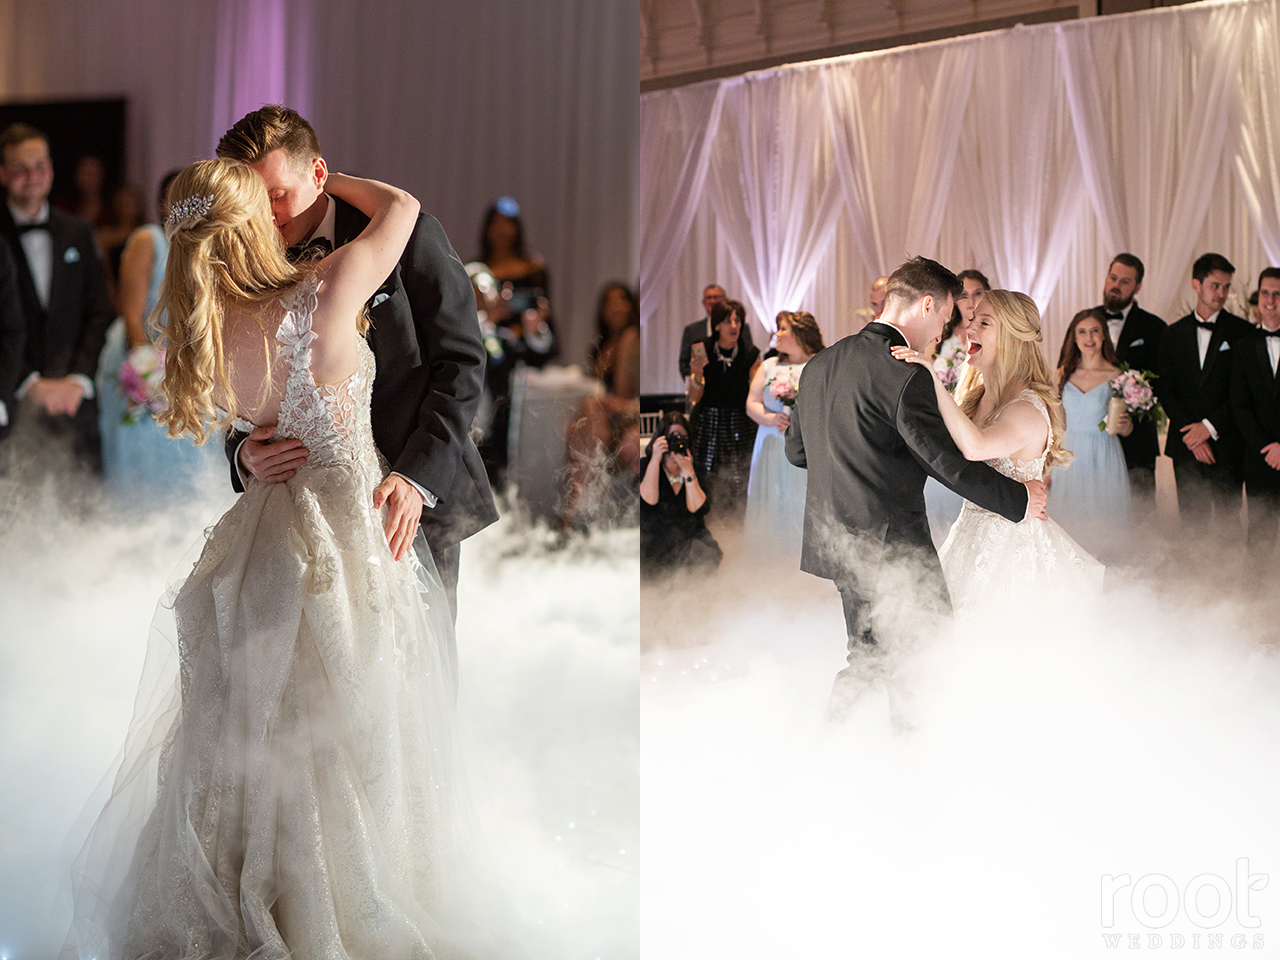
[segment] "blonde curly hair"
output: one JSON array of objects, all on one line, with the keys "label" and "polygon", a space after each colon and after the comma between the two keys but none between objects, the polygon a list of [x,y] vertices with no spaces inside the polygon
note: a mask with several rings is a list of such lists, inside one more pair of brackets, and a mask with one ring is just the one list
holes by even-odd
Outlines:
[{"label": "blonde curly hair", "polygon": [[[1069,466],[1074,455],[1061,445],[1065,433],[1065,420],[1053,373],[1041,351],[1043,339],[1038,308],[1030,297],[1021,293],[998,289],[985,292],[982,298],[992,309],[997,321],[996,361],[987,378],[969,365],[956,388],[956,401],[965,415],[982,427],[987,426],[1004,406],[1016,398],[1018,392],[1028,388],[1043,401],[1049,413],[1052,434],[1044,470]],[[989,387],[995,401],[993,414],[981,423],[976,418],[977,406]]]},{"label": "blonde curly hair", "polygon": [[[201,160],[185,168],[171,184],[168,198],[172,212],[166,229],[171,241],[165,274],[151,323],[157,328],[166,351],[162,395],[167,405],[156,416],[172,438],[186,434],[201,443],[230,420],[230,415],[217,409],[220,404],[233,413],[236,407],[224,346],[224,326],[228,311],[250,314],[261,326],[257,306],[277,297],[303,277],[306,270],[288,262],[279,232],[273,224],[268,195],[262,180],[250,167],[236,160]],[[264,353],[269,345],[263,329]],[[160,327],[160,317],[167,313],[167,321]]]}]

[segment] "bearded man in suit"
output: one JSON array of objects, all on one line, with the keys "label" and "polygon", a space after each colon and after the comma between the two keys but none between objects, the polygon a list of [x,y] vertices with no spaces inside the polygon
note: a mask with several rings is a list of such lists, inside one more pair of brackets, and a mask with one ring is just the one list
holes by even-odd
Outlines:
[{"label": "bearded man in suit", "polygon": [[5,419],[29,416],[34,422],[27,425],[40,434],[68,438],[80,460],[92,469],[100,468],[99,434],[93,381],[112,314],[104,272],[89,222],[50,208],[49,199],[54,173],[46,135],[25,123],[15,123],[0,133],[0,179],[6,190],[6,202],[0,209],[0,228],[12,256],[17,299],[26,329],[14,396],[23,409],[10,412],[8,398],[0,396],[5,405]]},{"label": "bearded man in suit", "polygon": [[[422,213],[397,267],[366,305],[372,322],[369,337],[377,368],[371,401],[373,438],[392,471],[374,493],[375,507],[389,506],[386,533],[394,555],[404,557],[420,524],[455,615],[460,542],[496,520],[498,515],[481,458],[469,432],[480,398],[486,358],[470,279],[437,219]],[[321,256],[358,236],[369,219],[346,203],[323,193],[328,172],[313,127],[294,110],[271,104],[243,117],[218,143],[217,155],[249,164],[265,181],[274,221],[291,256]],[[233,485],[240,490],[248,476],[267,483],[288,480],[309,454],[298,440],[271,441],[271,426],[227,438]]]},{"label": "bearded man in suit", "polygon": [[[1116,255],[1109,266],[1100,309],[1104,315],[1119,361],[1134,369],[1157,373],[1160,343],[1167,326],[1161,318],[1141,308],[1136,300],[1146,272],[1143,262],[1133,254],[1125,252]],[[1153,420],[1134,424],[1131,434],[1120,438],[1129,474],[1131,491],[1138,509],[1149,514],[1155,505],[1155,468],[1159,447],[1156,425]]]}]

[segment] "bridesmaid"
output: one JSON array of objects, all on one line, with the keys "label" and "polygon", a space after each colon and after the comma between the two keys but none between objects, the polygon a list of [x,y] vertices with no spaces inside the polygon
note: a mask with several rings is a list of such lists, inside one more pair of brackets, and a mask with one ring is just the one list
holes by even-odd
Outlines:
[{"label": "bridesmaid", "polygon": [[808,312],[783,312],[777,314],[776,355],[764,360],[753,376],[746,404],[747,415],[759,425],[752,454],[745,520],[745,533],[751,542],[768,549],[769,554],[786,554],[798,562],[802,538],[807,479],[807,471],[792,465],[786,458],[784,437],[789,421],[790,406],[778,394],[794,396],[805,364],[825,347],[822,332],[814,317]]},{"label": "bridesmaid", "polygon": [[1097,557],[1114,559],[1122,554],[1131,522],[1129,480],[1119,436],[1128,436],[1134,427],[1127,413],[1121,417],[1119,435],[1108,434],[1097,427],[1106,418],[1111,395],[1108,383],[1120,372],[1116,352],[1101,312],[1096,308],[1079,312],[1068,327],[1060,354],[1057,374],[1067,427],[1064,444],[1076,457],[1069,468],[1052,474],[1047,511],[1078,542]]},{"label": "bridesmaid", "polygon": [[[157,304],[167,262],[169,246],[164,229],[154,222],[136,228],[126,242],[121,260],[118,293],[121,316],[109,327],[96,378],[104,475],[108,491],[121,501],[143,509],[190,497],[192,487],[203,479],[220,475],[225,470],[217,443],[200,448],[187,439],[171,439],[149,411],[128,398],[131,391],[139,388],[127,378],[122,383],[122,368],[128,358],[135,367],[160,358],[141,348],[154,348],[158,331],[148,323]],[[179,171],[173,171],[162,180],[159,193],[160,220],[167,216],[166,192]]]}]

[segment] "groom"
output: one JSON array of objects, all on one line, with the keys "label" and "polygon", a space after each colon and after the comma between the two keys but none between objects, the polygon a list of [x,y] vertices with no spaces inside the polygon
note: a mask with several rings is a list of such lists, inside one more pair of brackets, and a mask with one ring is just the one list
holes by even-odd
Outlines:
[{"label": "groom", "polygon": [[[925,368],[893,359],[891,347],[906,344],[919,351],[938,339],[963,287],[955,275],[935,261],[917,257],[903,264],[889,276],[883,314],[859,332],[823,350],[805,366],[786,437],[787,459],[808,471],[801,570],[835,582],[842,598],[848,638],[849,666],[837,676],[836,690],[856,682],[861,658],[877,643],[872,624],[877,605],[894,597],[885,574],[900,563],[908,562],[913,605],[950,610],[949,596],[929,531],[923,494],[926,476],[932,476],[967,499],[1016,523],[1029,516],[1045,519],[1046,492],[1040,480],[1022,485],[982,463],[965,460],[941,420],[932,378]],[[895,589],[901,601],[904,584]]]},{"label": "groom", "polygon": [[[460,542],[499,518],[483,466],[469,431],[480,398],[486,354],[481,337],[470,279],[437,220],[422,214],[396,268],[367,305],[372,324],[368,335],[377,368],[372,395],[372,430],[377,447],[389,462],[392,472],[374,493],[375,508],[388,504],[387,538],[397,559],[409,549],[420,522],[455,616]],[[273,218],[292,256],[319,256],[356,238],[370,219],[349,205],[323,192],[328,172],[313,128],[294,110],[270,104],[241,118],[219,141],[216,155],[248,163],[263,179],[271,201]],[[309,454],[297,439],[271,443],[270,427],[228,437],[233,485],[240,491],[247,475],[270,483],[289,479]]]}]

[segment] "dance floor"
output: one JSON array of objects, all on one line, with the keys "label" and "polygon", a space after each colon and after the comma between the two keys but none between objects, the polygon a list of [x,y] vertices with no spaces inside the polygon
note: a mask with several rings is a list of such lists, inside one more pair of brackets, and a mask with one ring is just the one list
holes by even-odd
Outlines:
[{"label": "dance floor", "polygon": [[1127,951],[1270,955],[1280,943],[1280,737],[1280,613],[1267,570],[1249,569],[1229,552],[1154,539],[1128,568],[1111,568],[1101,604],[1030,597],[1000,623],[963,624],[922,638],[910,654],[895,657],[896,683],[869,689],[847,721],[833,726],[823,718],[831,680],[844,663],[843,621],[837,591],[762,547],[746,548],[734,527],[715,526],[727,558],[716,579],[642,586],[642,808],[644,877],[640,920],[645,956],[666,960],[807,958],[1078,958]]},{"label": "dance floor", "polygon": [[[550,537],[506,519],[468,542],[463,551],[459,614],[460,708],[470,776],[494,864],[540,956],[629,960],[637,956],[639,879],[637,658],[639,629],[637,531],[600,532],[555,548]],[[0,730],[0,771],[0,955],[7,960],[40,960],[56,955],[67,927],[66,882],[75,822],[124,740],[156,599],[201,535],[231,501],[216,488],[183,509],[129,517],[91,505],[67,511],[52,490],[22,489],[0,481]]]}]

